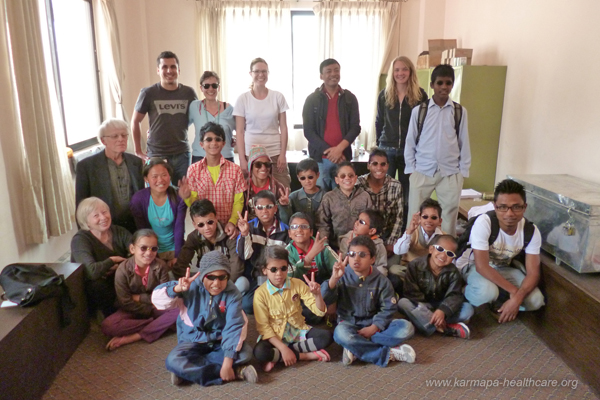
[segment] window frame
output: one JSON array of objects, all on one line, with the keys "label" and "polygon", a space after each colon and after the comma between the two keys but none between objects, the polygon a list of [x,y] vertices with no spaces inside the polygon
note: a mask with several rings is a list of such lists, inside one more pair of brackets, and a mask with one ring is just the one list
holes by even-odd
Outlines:
[{"label": "window frame", "polygon": [[[292,59],[292,89],[293,99],[295,99],[295,91],[296,89],[294,85],[295,68],[294,57],[294,16],[314,16],[316,19],[316,16],[313,10],[308,10],[304,9],[300,10],[296,10],[292,9],[291,12],[291,37]],[[298,124],[293,124],[293,129],[298,130],[303,129],[303,124],[302,123]],[[293,105],[296,107],[296,104]]]}]

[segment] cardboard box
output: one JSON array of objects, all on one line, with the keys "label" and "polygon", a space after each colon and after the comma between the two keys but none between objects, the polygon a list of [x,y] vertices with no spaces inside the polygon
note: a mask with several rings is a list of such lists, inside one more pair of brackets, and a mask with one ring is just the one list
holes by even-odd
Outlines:
[{"label": "cardboard box", "polygon": [[429,54],[429,58],[428,67],[434,67],[442,63],[442,54],[444,50],[453,49],[457,47],[457,43],[456,39],[428,39]]},{"label": "cardboard box", "polygon": [[429,67],[429,54],[422,54],[424,55],[419,55],[417,59],[417,63],[416,68],[419,69],[428,69]]}]

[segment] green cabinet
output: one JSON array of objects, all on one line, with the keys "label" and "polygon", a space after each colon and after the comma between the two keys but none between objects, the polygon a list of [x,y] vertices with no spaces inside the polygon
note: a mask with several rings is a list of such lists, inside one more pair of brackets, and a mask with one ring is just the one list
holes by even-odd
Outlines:
[{"label": "green cabinet", "polygon": [[[507,66],[460,66],[455,68],[455,83],[450,97],[468,110],[468,123],[470,144],[472,160],[469,177],[464,181],[463,188],[472,188],[481,192],[493,192],[495,182],[501,124]],[[424,88],[431,99],[433,92],[430,86],[431,73],[434,68],[417,70],[417,74],[420,86]]]}]

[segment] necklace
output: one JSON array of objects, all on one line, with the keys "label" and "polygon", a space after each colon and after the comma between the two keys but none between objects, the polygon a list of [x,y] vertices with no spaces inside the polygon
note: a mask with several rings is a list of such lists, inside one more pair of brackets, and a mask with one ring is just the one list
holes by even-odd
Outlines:
[{"label": "necklace", "polygon": [[[216,123],[219,124],[220,114],[221,108],[221,104],[217,101],[218,111],[217,109],[217,114],[216,116],[212,116],[216,119]],[[208,109],[206,105],[206,99],[204,99],[203,101],[202,99],[202,104],[208,115],[209,115],[213,115],[208,111]],[[202,113],[202,107],[200,107],[199,111],[201,115]],[[208,116],[207,115],[207,120],[208,118]]]}]

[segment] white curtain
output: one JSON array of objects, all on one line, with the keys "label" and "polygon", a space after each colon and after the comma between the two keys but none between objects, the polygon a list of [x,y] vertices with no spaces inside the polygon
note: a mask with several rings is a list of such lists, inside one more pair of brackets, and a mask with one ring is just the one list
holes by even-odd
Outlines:
[{"label": "white curtain", "polygon": [[49,236],[58,236],[71,230],[75,209],[73,184],[67,158],[63,131],[57,135],[54,126],[49,91],[46,78],[38,4],[36,0],[0,0],[1,25],[0,30],[0,81],[8,103],[2,113],[3,132],[0,136],[6,170],[8,189],[11,194],[11,208],[16,234],[27,244],[47,242]]},{"label": "white curtain", "polygon": [[399,24],[400,12],[400,4],[396,2],[340,2],[324,1],[314,6],[314,12],[318,19],[319,31],[319,53],[322,59],[333,58],[341,64],[341,78],[340,85],[354,93],[358,98],[362,131],[359,140],[367,149],[375,144],[374,119],[380,72],[388,68],[383,65],[392,52],[390,36],[399,30],[393,28]]},{"label": "white curtain", "polygon": [[114,0],[93,0],[93,7],[94,23],[98,60],[103,114],[105,119],[112,118],[117,118],[127,120],[127,116],[122,105],[122,84],[124,77],[121,60],[121,50],[119,38],[119,32],[114,4]]}]

